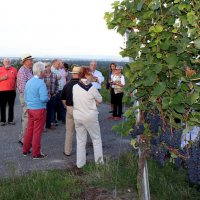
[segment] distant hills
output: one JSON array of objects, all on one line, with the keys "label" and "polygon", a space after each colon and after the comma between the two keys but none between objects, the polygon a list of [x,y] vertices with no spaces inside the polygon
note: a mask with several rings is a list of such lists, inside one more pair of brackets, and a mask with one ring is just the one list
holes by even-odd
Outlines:
[{"label": "distant hills", "polygon": [[[123,58],[119,56],[114,56],[98,55],[73,55],[63,56],[65,55],[61,56],[34,56],[34,55],[32,56],[36,58],[34,59],[41,60],[51,60],[57,58],[64,60],[92,60],[103,61],[120,62],[127,62],[130,60],[127,58]],[[16,60],[20,59],[20,57],[11,57],[7,56],[11,59]],[[1,61],[4,57],[0,57]]]},{"label": "distant hills", "polygon": [[[124,58],[117,56],[84,56],[82,55],[78,56],[73,55],[69,56],[59,56],[55,57],[51,56],[44,56],[34,57],[34,54],[33,56],[35,61],[51,62],[54,59],[60,59],[64,62],[66,62],[69,66],[69,67],[74,64],[76,64],[80,66],[89,66],[90,61],[92,60],[96,60],[97,62],[97,66],[100,68],[104,68],[108,69],[111,63],[115,63],[117,65],[125,66],[128,62],[128,58]],[[11,60],[12,65],[18,68],[21,66],[20,59],[20,57],[9,57]],[[0,66],[2,65],[2,61],[4,57],[0,57]]]}]

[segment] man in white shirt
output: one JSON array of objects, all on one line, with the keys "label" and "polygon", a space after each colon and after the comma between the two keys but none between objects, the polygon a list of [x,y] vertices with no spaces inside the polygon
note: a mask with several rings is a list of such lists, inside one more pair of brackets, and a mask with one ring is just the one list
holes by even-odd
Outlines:
[{"label": "man in white shirt", "polygon": [[93,76],[92,83],[95,88],[100,91],[102,82],[104,81],[104,78],[101,72],[97,70],[96,71],[97,63],[96,61],[91,61],[89,66],[90,70],[91,71]]},{"label": "man in white shirt", "polygon": [[51,72],[56,74],[57,76],[57,78],[59,86],[59,87],[60,92],[63,88],[62,82],[61,79],[62,78],[61,75],[61,71],[59,69],[59,60],[57,59],[55,59],[52,61]]},{"label": "man in white shirt", "polygon": [[[60,64],[60,60],[56,59],[55,59],[52,61],[51,72],[56,74],[57,75],[58,83],[59,86],[58,89],[59,90],[57,94],[56,95],[56,105],[57,119],[62,121],[62,123],[65,123],[66,111],[62,103],[61,98],[61,93],[64,86],[64,84],[62,80],[62,76],[60,68],[59,70]],[[55,115],[55,122],[57,121]]]}]

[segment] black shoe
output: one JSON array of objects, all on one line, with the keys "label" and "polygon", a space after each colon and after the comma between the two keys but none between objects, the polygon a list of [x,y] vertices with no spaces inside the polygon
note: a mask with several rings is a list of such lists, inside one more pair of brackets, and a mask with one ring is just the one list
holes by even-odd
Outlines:
[{"label": "black shoe", "polygon": [[109,113],[113,113],[112,109],[110,112],[109,110]]},{"label": "black shoe", "polygon": [[35,160],[39,159],[43,159],[47,157],[49,155],[45,154],[41,154],[32,158]]},{"label": "black shoe", "polygon": [[23,146],[23,142],[19,140],[18,143],[22,146]]},{"label": "black shoe", "polygon": [[31,151],[27,151],[29,152],[23,152],[23,156],[27,156],[27,155],[31,154]]},{"label": "black shoe", "polygon": [[64,155],[69,157],[70,156],[72,155],[70,154],[66,154],[64,151],[63,153]]}]

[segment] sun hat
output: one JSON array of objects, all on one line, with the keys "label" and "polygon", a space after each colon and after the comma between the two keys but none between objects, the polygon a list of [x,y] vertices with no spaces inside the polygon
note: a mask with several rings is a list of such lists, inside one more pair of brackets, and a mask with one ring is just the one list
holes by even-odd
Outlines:
[{"label": "sun hat", "polygon": [[81,67],[80,67],[77,65],[73,65],[73,68],[71,72],[69,73],[74,74],[79,74]]},{"label": "sun hat", "polygon": [[21,63],[23,64],[25,60],[32,60],[33,58],[31,54],[28,53],[24,54],[21,58]]}]

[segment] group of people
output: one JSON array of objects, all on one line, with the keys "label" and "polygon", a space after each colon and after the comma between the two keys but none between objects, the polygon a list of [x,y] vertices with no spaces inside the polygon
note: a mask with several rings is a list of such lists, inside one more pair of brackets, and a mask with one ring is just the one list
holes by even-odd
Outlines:
[{"label": "group of people", "polygon": [[[44,158],[48,155],[41,153],[41,141],[42,133],[45,128],[50,129],[56,129],[56,119],[59,118],[64,123],[66,123],[66,135],[64,149],[64,154],[69,157],[72,152],[72,142],[74,133],[76,132],[77,146],[77,167],[80,168],[86,164],[86,153],[87,133],[89,133],[93,143],[95,163],[103,163],[103,156],[101,135],[98,117],[98,111],[97,107],[102,101],[102,97],[100,93],[101,85],[104,80],[102,73],[96,69],[97,65],[96,61],[92,61],[88,67],[75,65],[72,66],[72,72],[66,70],[66,65],[60,60],[56,59],[49,63],[37,62],[33,64],[33,57],[29,54],[25,54],[21,59],[21,67],[18,72],[16,68],[12,67],[8,58],[3,59],[3,65],[0,69],[0,97],[1,119],[1,126],[6,126],[6,107],[8,104],[8,124],[15,124],[13,111],[16,94],[16,88],[19,93],[19,97],[22,108],[22,130],[19,135],[19,142],[23,147],[22,149],[24,157],[32,153],[33,159],[39,159]],[[121,118],[122,110],[123,87],[125,83],[124,78],[121,72],[122,67],[111,63],[111,72],[108,78],[109,88],[111,96],[111,106],[114,120],[118,120]]]},{"label": "group of people", "polygon": [[122,112],[122,103],[123,93],[124,95],[123,89],[125,85],[125,79],[123,74],[122,73],[123,66],[116,66],[116,64],[115,63],[111,63],[110,66],[110,71],[109,76],[107,80],[106,88],[110,90],[111,109],[110,113],[112,113],[112,116],[108,118],[116,121],[121,120]]}]

